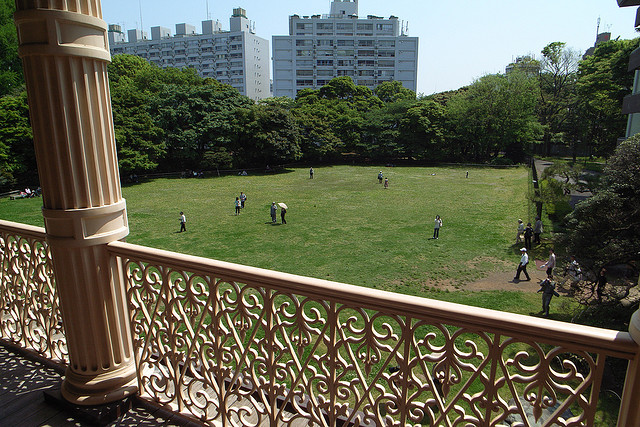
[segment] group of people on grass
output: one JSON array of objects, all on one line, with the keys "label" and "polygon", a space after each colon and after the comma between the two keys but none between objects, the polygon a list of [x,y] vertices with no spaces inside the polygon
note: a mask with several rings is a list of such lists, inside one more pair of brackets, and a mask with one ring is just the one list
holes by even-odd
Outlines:
[{"label": "group of people on grass", "polygon": [[[521,274],[525,275],[527,281],[531,280],[527,270],[527,266],[529,262],[529,252],[533,244],[541,244],[540,236],[543,231],[543,226],[540,217],[536,217],[534,227],[529,222],[526,227],[521,219],[518,220],[516,243],[524,242],[525,246],[520,249],[521,257],[513,280],[517,282],[520,278]],[[537,293],[542,293],[542,309],[541,313],[545,316],[549,316],[549,306],[553,296],[560,296],[556,291],[556,284],[553,278],[553,271],[556,266],[556,255],[553,248],[549,248],[549,259],[539,267],[546,270],[546,277],[540,284],[540,288]],[[575,256],[571,256],[570,262],[566,269],[566,272],[574,283],[578,283],[582,278],[582,273]],[[598,279],[598,298],[601,299],[602,291],[607,280],[602,272],[602,279]]]}]

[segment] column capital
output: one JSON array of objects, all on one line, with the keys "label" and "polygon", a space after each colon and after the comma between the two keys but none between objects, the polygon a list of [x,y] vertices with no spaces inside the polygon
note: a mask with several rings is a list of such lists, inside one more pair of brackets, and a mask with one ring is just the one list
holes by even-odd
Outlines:
[{"label": "column capital", "polygon": [[30,56],[72,56],[88,58],[109,62],[111,58],[108,46],[107,24],[99,18],[74,12],[48,9],[33,9],[17,11],[14,16],[18,32],[19,46],[19,55],[23,58]]}]

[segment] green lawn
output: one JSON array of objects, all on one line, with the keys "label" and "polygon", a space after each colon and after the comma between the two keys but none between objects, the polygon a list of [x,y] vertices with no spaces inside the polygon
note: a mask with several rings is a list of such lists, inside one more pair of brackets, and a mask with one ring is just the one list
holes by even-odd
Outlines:
[{"label": "green lawn", "polygon": [[[308,169],[291,169],[278,174],[197,179],[160,179],[122,188],[127,202],[130,230],[128,242],[243,264],[408,294],[469,302],[473,297],[446,295],[438,291],[445,285],[460,287],[496,271],[513,271],[519,259],[518,247],[514,243],[517,218],[528,220],[529,204],[527,200],[528,171],[525,167],[508,169],[472,168],[465,179],[467,169],[454,167],[422,168],[398,167],[381,169],[391,182],[387,190],[376,179],[379,167],[334,166],[316,168],[314,180],[309,179]],[[41,226],[40,198],[11,201],[0,199],[0,218]],[[527,313],[539,305],[539,296],[507,292],[500,304],[489,304],[490,308]],[[272,201],[286,203],[289,207],[286,225],[271,224],[268,210]],[[246,206],[239,216],[234,215],[234,202],[241,190],[248,195]],[[444,218],[439,240],[431,239],[435,214]],[[178,233],[180,210],[187,215],[187,233]],[[522,297],[531,303],[523,307]]]}]

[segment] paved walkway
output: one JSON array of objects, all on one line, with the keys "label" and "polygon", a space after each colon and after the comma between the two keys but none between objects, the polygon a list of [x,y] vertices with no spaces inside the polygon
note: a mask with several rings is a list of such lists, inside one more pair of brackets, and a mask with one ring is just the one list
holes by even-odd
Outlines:
[{"label": "paved walkway", "polygon": [[[569,202],[572,208],[575,208],[576,204],[592,196],[592,192],[580,192],[572,189]],[[544,170],[550,166],[554,163],[546,160],[535,159],[535,166],[539,177],[541,177]]]}]

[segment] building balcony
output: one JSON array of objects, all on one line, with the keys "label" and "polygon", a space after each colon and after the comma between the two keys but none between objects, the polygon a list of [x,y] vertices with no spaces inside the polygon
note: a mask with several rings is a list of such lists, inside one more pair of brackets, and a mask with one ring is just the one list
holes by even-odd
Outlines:
[{"label": "building balcony", "polygon": [[[639,349],[629,333],[613,331],[493,311],[243,266],[114,241],[107,246],[112,265],[118,265],[125,284],[137,373],[136,407],[159,408],[203,424],[266,425],[507,425],[556,425],[593,426],[606,358],[613,357],[631,361],[624,394],[635,388]],[[50,253],[43,229],[0,220],[0,327],[1,343],[22,348],[63,366],[69,362]],[[627,418],[638,412],[638,405],[623,402],[619,416]],[[50,375],[43,367],[39,374]]]}]

